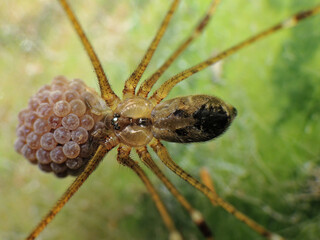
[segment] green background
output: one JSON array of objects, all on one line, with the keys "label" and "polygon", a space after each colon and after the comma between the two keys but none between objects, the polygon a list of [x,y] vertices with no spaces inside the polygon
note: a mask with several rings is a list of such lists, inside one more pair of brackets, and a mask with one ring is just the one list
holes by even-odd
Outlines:
[{"label": "green background", "polygon": [[[168,98],[182,95],[199,94],[215,95],[234,105],[239,113],[232,126],[222,137],[206,143],[184,144],[165,143],[175,162],[198,178],[201,167],[206,167],[212,175],[219,194],[249,216],[264,226],[290,239],[317,239],[320,234],[320,134],[320,48],[320,16],[305,21],[295,28],[277,33],[241,51],[218,64],[199,73],[175,87]],[[71,78],[82,78],[89,85],[98,89],[92,67],[73,29],[56,1],[43,1],[2,0],[0,4],[0,217],[0,239],[23,239],[74,179],[57,179],[53,175],[43,173],[13,150],[18,111],[26,107],[29,97],[35,93],[40,86],[50,82],[54,76],[63,74]],[[167,239],[168,234],[154,205],[140,180],[130,171],[117,163],[115,149],[107,156],[102,164],[38,239]],[[86,1],[73,1],[73,6],[97,52],[116,92],[120,94],[125,80],[135,68],[151,40],[171,1],[156,0]],[[318,1],[284,0],[223,0],[210,24],[203,35],[194,42],[161,79],[162,82],[169,77],[287,17],[298,11],[314,6]],[[203,196],[164,168],[167,175],[196,208],[203,213],[217,239],[261,239],[257,234],[220,208],[213,207]],[[182,2],[145,76],[150,75],[188,34],[209,5],[209,0],[187,1]],[[187,239],[201,239],[200,235],[184,211],[151,173],[147,171],[163,198],[178,227]],[[132,158],[139,160],[134,153]]]}]

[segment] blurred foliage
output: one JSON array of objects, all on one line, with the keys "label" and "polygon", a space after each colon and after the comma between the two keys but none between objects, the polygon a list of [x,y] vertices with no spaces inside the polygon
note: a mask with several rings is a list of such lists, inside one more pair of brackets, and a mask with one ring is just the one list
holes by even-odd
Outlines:
[{"label": "blurred foliage", "polygon": [[[319,48],[320,40],[319,15],[303,22],[294,28],[277,33],[249,47],[208,69],[197,74],[174,88],[169,97],[193,94],[215,94],[238,108],[239,115],[225,135],[212,142],[185,145],[165,143],[176,162],[198,178],[200,168],[204,166],[211,172],[219,194],[257,222],[289,239],[317,239],[320,234],[320,202],[319,195],[320,141],[320,73],[319,68],[320,52]],[[1,0],[0,7],[0,215],[0,239],[22,239],[50,208],[71,182],[71,178],[62,180],[41,172],[13,151],[18,111],[26,106],[29,97],[42,85],[49,82],[55,75],[63,74],[71,78],[79,77],[97,89],[97,85],[92,67],[78,39],[57,2],[43,1]],[[130,170],[118,165],[115,159],[116,151],[112,151],[101,165],[63,210],[38,239],[166,239],[168,235],[159,215],[143,185]],[[73,7],[95,47],[116,92],[120,93],[125,80],[135,68],[152,38],[169,5],[168,1],[125,0],[89,1],[73,1]],[[314,6],[318,1],[284,0],[240,0],[236,1],[226,0],[221,3],[212,21],[203,35],[196,40],[162,78],[161,82],[173,75],[244,39],[300,10]],[[213,207],[203,196],[164,168],[165,172],[181,191],[205,216],[217,239],[261,239],[252,230],[221,209]],[[209,5],[209,0],[197,1],[183,1],[148,69],[145,76],[149,76],[188,34]],[[187,239],[201,239],[198,231],[191,222],[188,216],[158,181],[147,171],[160,192],[178,227]]]}]

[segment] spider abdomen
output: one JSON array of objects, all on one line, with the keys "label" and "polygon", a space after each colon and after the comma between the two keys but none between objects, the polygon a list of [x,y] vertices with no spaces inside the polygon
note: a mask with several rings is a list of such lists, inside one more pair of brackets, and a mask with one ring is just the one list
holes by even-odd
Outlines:
[{"label": "spider abdomen", "polygon": [[166,141],[186,143],[207,141],[221,135],[229,126],[237,113],[235,108],[216,97],[205,95],[195,95],[176,98],[162,102],[153,109],[151,116],[153,124],[152,131],[155,138],[161,139]]}]

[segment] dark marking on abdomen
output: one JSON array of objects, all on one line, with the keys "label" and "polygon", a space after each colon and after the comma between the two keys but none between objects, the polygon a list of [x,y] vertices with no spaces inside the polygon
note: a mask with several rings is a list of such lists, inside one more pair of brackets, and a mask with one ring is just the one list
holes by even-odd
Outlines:
[{"label": "dark marking on abdomen", "polygon": [[166,101],[159,104],[154,108],[151,114],[152,126],[152,132],[155,138],[173,142],[189,143],[192,142],[200,142],[207,141],[220,135],[227,129],[236,115],[236,111],[234,107],[224,102],[219,98],[205,95],[196,95],[194,96],[190,96],[177,98]]}]

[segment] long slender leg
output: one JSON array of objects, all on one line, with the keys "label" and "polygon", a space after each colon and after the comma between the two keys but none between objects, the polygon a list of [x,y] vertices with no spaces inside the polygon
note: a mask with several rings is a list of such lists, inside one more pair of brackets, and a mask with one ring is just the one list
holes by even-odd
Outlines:
[{"label": "long slender leg", "polygon": [[[204,184],[205,185],[211,190],[211,192],[217,196],[217,194],[215,188],[213,184],[213,182],[207,169],[203,168],[200,171],[200,177],[202,181]],[[217,204],[215,203],[214,203],[215,205]]]},{"label": "long slender leg", "polygon": [[72,10],[66,0],[59,0],[59,1],[66,13],[68,17],[71,22],[73,27],[77,33],[90,59],[96,73],[98,80],[100,88],[101,93],[101,97],[106,101],[107,105],[113,109],[114,109],[117,104],[120,100],[119,97],[115,94],[110,85],[104,71],[98,58],[93,48],[83,30],[80,24]]},{"label": "long slender leg", "polygon": [[213,235],[202,215],[199,211],[193,208],[190,204],[181,194],[171,182],[166,177],[156,164],[155,164],[150,155],[146,147],[143,147],[135,149],[142,160],[158,177],[163,183],[166,187],[179,202],[188,212],[191,218],[195,224],[196,224],[200,231],[207,240],[213,240]]},{"label": "long slender leg", "polygon": [[233,206],[225,201],[213,192],[206,186],[194,178],[175,163],[171,158],[165,147],[161,144],[159,140],[153,139],[150,143],[150,145],[157,154],[163,163],[171,170],[180,177],[193,186],[205,195],[211,201],[213,205],[217,205],[220,206],[228,212],[233,215],[241,221],[243,222],[262,236],[271,239],[284,239],[279,236],[267,230],[263,227],[239,211]]},{"label": "long slender leg", "polygon": [[130,168],[131,169],[136,173],[145,185],[151,195],[152,198],[155,203],[158,210],[164,222],[170,233],[169,238],[171,240],[182,240],[182,236],[181,235],[176,228],[173,221],[168,212],[159,195],[147,176],[140,166],[133,160],[129,156],[131,149],[130,147],[123,146],[121,145],[118,149],[118,154],[117,158],[119,163]]},{"label": "long slender leg", "polygon": [[220,2],[220,0],[213,0],[207,12],[200,22],[198,24],[190,35],[176,50],[165,62],[154,74],[145,81],[143,83],[139,89],[137,95],[143,97],[147,97],[151,89],[157,81],[162,75],[169,67],[180,54],[190,45],[192,41],[198,37],[203,31],[209,22],[210,19],[217,7]]},{"label": "long slender leg", "polygon": [[165,98],[174,86],[181,81],[200,71],[226,57],[233,54],[243,48],[250,45],[255,42],[268,36],[273,33],[282,29],[289,28],[295,26],[299,22],[307,18],[315,15],[320,13],[320,5],[313,8],[296,14],[286,20],[271,27],[266,30],[261,32],[254,36],[224,51],[219,54],[204,61],[178,74],[174,76],[168,80],[162,85],[160,87],[150,98],[150,99],[154,104],[158,104],[161,100]]},{"label": "long slender leg", "polygon": [[174,0],[163,21],[154,38],[144,56],[140,63],[136,69],[125,83],[124,89],[123,90],[123,94],[124,98],[127,98],[132,96],[135,94],[135,90],[138,83],[149,63],[161,39],[164,34],[171,19],[175,11],[176,10],[180,0]]},{"label": "long slender leg", "polygon": [[27,238],[27,240],[31,240],[36,238],[42,231],[53,219],[56,215],[77,191],[96,168],[98,165],[102,160],[108,151],[109,151],[115,146],[111,144],[108,145],[101,145],[99,146],[97,151],[84,170],[75,180],[62,196],[52,208],[49,212],[41,221],[37,226]]}]

